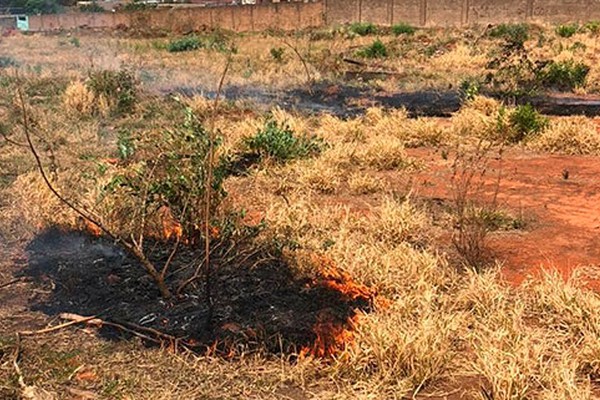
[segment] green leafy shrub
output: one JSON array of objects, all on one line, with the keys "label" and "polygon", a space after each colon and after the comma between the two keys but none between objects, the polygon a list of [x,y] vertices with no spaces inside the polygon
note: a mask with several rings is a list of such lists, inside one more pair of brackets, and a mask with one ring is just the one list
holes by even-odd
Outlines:
[{"label": "green leafy shrub", "polygon": [[58,12],[60,8],[56,0],[27,0],[24,7],[27,14],[53,14]]},{"label": "green leafy shrub", "polygon": [[118,134],[117,141],[117,145],[119,157],[123,160],[130,158],[134,154],[135,150],[135,146],[133,142],[131,132],[127,130],[121,130]]},{"label": "green leafy shrub", "polygon": [[481,89],[481,83],[478,79],[470,78],[464,80],[461,82],[459,91],[460,95],[463,100],[471,100],[475,98],[479,93]]},{"label": "green leafy shrub", "polygon": [[519,217],[514,217],[509,214],[497,209],[488,209],[482,208],[479,212],[482,220],[488,231],[492,232],[497,231],[519,230],[524,229],[527,225],[527,221]]},{"label": "green leafy shrub", "polygon": [[392,33],[397,36],[402,35],[411,35],[415,33],[416,29],[412,26],[410,24],[404,23],[401,22],[392,26]]},{"label": "green leafy shrub", "polygon": [[507,42],[517,44],[522,44],[529,39],[529,26],[523,22],[519,24],[501,24],[497,26],[490,30],[489,36],[493,38],[501,38],[506,40]]},{"label": "green leafy shrub", "polygon": [[182,52],[195,50],[203,48],[216,51],[225,52],[229,50],[227,38],[224,35],[217,33],[203,37],[199,37],[195,35],[184,37],[170,41],[166,46],[167,51],[172,52]]},{"label": "green leafy shrub", "polygon": [[170,41],[167,45],[167,50],[170,52],[182,52],[196,50],[202,48],[203,44],[201,40],[196,36],[189,36]]},{"label": "green leafy shrub", "polygon": [[554,61],[550,62],[543,67],[538,74],[538,80],[543,87],[561,90],[573,90],[573,89],[584,85],[588,74],[591,68],[582,62],[575,62],[574,60],[558,61]]},{"label": "green leafy shrub", "polygon": [[222,184],[227,174],[219,157],[215,159],[210,174],[209,170],[210,148],[217,150],[222,140],[218,135],[210,133],[202,124],[190,108],[186,107],[184,120],[172,128],[163,131],[137,132],[120,131],[117,144],[119,156],[129,161],[119,175],[115,176],[105,189],[114,196],[117,206],[113,212],[122,213],[120,223],[126,224],[130,223],[125,215],[138,215],[134,210],[142,205],[148,213],[147,217],[149,222],[161,218],[159,209],[166,207],[173,219],[180,224],[182,236],[192,244],[198,243],[204,236],[202,221],[206,218],[205,196],[208,186],[212,189],[211,203],[208,217],[212,224],[216,222],[216,210],[226,194]]},{"label": "green leafy shrub", "polygon": [[593,36],[597,35],[600,31],[600,21],[589,21],[583,27],[585,31],[589,32]]},{"label": "green leafy shrub", "polygon": [[570,24],[568,25],[561,25],[557,26],[555,31],[557,35],[564,38],[568,38],[573,36],[579,30],[579,26],[576,24]]},{"label": "green leafy shrub", "polygon": [[275,120],[269,120],[265,125],[263,129],[259,130],[254,136],[247,138],[244,142],[250,152],[257,155],[261,159],[272,159],[281,162],[299,158],[305,158],[317,154],[321,151],[322,145],[321,140],[316,137],[297,136],[287,125],[279,125]]},{"label": "green leafy shrub", "polygon": [[386,46],[381,40],[377,39],[371,45],[367,46],[361,50],[359,50],[356,54],[361,57],[368,58],[384,58],[388,56],[388,51]]},{"label": "green leafy shrub", "polygon": [[356,22],[358,23],[354,23],[349,26],[349,32],[350,32],[359,36],[364,36],[376,34],[378,30],[376,26],[374,24],[370,23],[364,23]]},{"label": "green leafy shrub", "polygon": [[89,73],[87,84],[88,88],[93,92],[96,98],[104,98],[109,101],[114,108],[119,113],[131,112],[137,100],[137,83],[132,72],[126,69],[122,69],[117,71],[107,70],[93,71]]},{"label": "green leafy shrub", "polygon": [[549,120],[537,112],[534,107],[529,104],[519,106],[513,111],[509,117],[509,141],[516,143],[520,142],[523,140],[528,139],[544,130],[548,126]]},{"label": "green leafy shrub", "polygon": [[80,40],[76,37],[71,37],[73,38],[69,39],[69,43],[75,47],[79,48],[81,43],[80,44]]},{"label": "green leafy shrub", "polygon": [[135,0],[125,4],[122,8],[123,11],[131,12],[140,11],[153,8],[157,8],[155,4],[148,4]]},{"label": "green leafy shrub", "polygon": [[105,12],[105,9],[99,5],[98,5],[95,1],[90,4],[85,4],[80,6],[79,9],[81,12],[100,13]]},{"label": "green leafy shrub", "polygon": [[19,66],[19,63],[13,58],[9,56],[0,56],[0,69],[4,68],[15,67]]},{"label": "green leafy shrub", "polygon": [[270,48],[270,54],[274,61],[275,60],[277,62],[282,62],[285,51],[285,49],[281,47]]}]

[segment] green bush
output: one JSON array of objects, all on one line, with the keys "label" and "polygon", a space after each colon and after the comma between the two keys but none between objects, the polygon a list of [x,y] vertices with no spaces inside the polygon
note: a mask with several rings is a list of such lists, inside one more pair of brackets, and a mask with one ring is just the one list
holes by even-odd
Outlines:
[{"label": "green bush", "polygon": [[537,112],[534,107],[529,104],[519,106],[513,111],[509,117],[509,142],[517,143],[539,133],[548,126],[548,119]]},{"label": "green bush", "polygon": [[468,78],[461,82],[459,91],[460,95],[463,100],[471,100],[475,98],[479,93],[481,89],[481,83],[478,79],[474,78]]},{"label": "green bush", "polygon": [[15,67],[19,66],[19,63],[13,58],[9,56],[0,56],[0,69],[5,68],[11,67]]},{"label": "green bush", "polygon": [[502,38],[511,43],[516,44],[522,44],[529,39],[529,26],[523,22],[519,24],[501,24],[497,26],[490,30],[489,36],[493,38]]},{"label": "green bush", "polygon": [[378,30],[376,26],[374,24],[370,23],[354,23],[349,26],[349,30],[350,32],[359,36],[364,36],[376,34]]},{"label": "green bush", "polygon": [[198,37],[194,36],[189,36],[170,41],[167,45],[167,50],[170,52],[182,52],[195,50],[199,49],[203,47],[203,43]]},{"label": "green bush", "polygon": [[595,36],[596,35],[600,32],[600,21],[588,21],[584,26],[584,30]]},{"label": "green bush", "polygon": [[82,12],[99,13],[105,12],[105,9],[99,5],[98,5],[95,1],[90,4],[81,5],[78,9]]},{"label": "green bush", "polygon": [[384,58],[388,56],[388,51],[386,46],[381,40],[377,39],[371,45],[367,46],[361,50],[359,50],[356,54],[361,57],[368,58]]},{"label": "green bush", "polygon": [[416,29],[412,26],[410,24],[404,23],[403,24],[402,22],[392,26],[392,33],[397,36],[402,35],[411,35],[415,33]]},{"label": "green bush", "polygon": [[53,14],[58,12],[60,8],[56,0],[27,0],[24,7],[27,14]]},{"label": "green bush", "polygon": [[172,40],[166,46],[167,51],[172,52],[182,52],[196,50],[202,48],[224,52],[229,50],[227,38],[223,35],[218,33],[215,33],[202,38],[194,35]]},{"label": "green bush", "polygon": [[125,4],[122,9],[124,11],[131,12],[140,11],[148,9],[156,8],[156,5],[150,4],[146,4],[135,0]]},{"label": "green bush", "polygon": [[259,130],[254,136],[245,139],[244,143],[251,153],[258,155],[260,159],[272,159],[279,162],[300,158],[304,158],[320,153],[322,146],[322,141],[316,137],[297,136],[287,125],[279,125],[275,120],[269,120],[265,125],[263,129]]},{"label": "green bush", "polygon": [[285,51],[285,49],[281,47],[277,47],[275,48],[271,48],[270,50],[270,54],[274,61],[275,60],[277,62],[282,62]]},{"label": "green bush", "polygon": [[590,70],[590,67],[581,62],[575,62],[574,60],[558,61],[550,61],[538,74],[538,78],[540,85],[546,88],[550,88],[560,90],[572,90],[575,88],[583,86]]},{"label": "green bush", "polygon": [[111,104],[118,113],[123,113],[131,111],[135,104],[137,97],[137,83],[132,72],[126,69],[122,69],[118,71],[107,70],[93,71],[89,73],[87,85],[97,98],[102,96],[111,102]]},{"label": "green bush", "polygon": [[572,24],[568,25],[560,25],[556,27],[556,34],[561,37],[566,38],[572,37],[579,30],[579,26],[576,24]]}]

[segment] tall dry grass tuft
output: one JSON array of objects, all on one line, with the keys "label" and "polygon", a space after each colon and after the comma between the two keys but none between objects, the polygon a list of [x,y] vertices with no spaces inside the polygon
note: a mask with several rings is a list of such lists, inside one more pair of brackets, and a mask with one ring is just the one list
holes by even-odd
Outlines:
[{"label": "tall dry grass tuft", "polygon": [[371,167],[380,170],[390,170],[400,168],[412,167],[413,163],[406,154],[403,141],[393,136],[387,136],[381,135],[368,140],[365,144],[358,147],[353,155],[359,166]]},{"label": "tall dry grass tuft", "polygon": [[333,370],[333,376],[337,379],[345,381],[358,393],[367,393],[375,398],[402,398],[407,395],[418,392],[432,383],[447,377],[454,366],[453,362],[458,353],[455,344],[455,335],[462,323],[461,319],[458,315],[451,316],[442,312],[427,302],[425,295],[422,303],[415,304],[414,298],[395,301],[388,309],[360,317],[354,335],[354,340],[336,360]]},{"label": "tall dry grass tuft", "polygon": [[372,194],[380,191],[385,188],[385,183],[381,179],[366,172],[355,172],[348,177],[348,185],[350,190],[353,194],[360,195]]},{"label": "tall dry grass tuft", "polygon": [[508,125],[508,113],[501,103],[496,100],[481,96],[478,96],[469,101],[456,113],[451,117],[451,132],[459,138],[475,138],[493,140],[501,140],[506,134],[505,130]]},{"label": "tall dry grass tuft", "polygon": [[428,232],[429,222],[427,217],[424,212],[416,207],[408,200],[399,201],[390,197],[386,197],[378,207],[373,210],[373,214],[363,218],[365,231],[376,241],[391,244],[395,244],[403,242],[418,243],[424,242]]},{"label": "tall dry grass tuft", "polygon": [[91,115],[95,107],[95,97],[93,92],[81,81],[74,81],[69,84],[65,90],[62,101],[65,109],[68,113],[75,115]]},{"label": "tall dry grass tuft", "polygon": [[297,162],[292,168],[298,175],[298,181],[302,187],[306,187],[324,194],[333,194],[338,190],[343,178],[343,171],[336,165],[332,164],[321,158],[307,162]]},{"label": "tall dry grass tuft", "polygon": [[600,154],[600,134],[597,126],[592,119],[581,116],[576,117],[567,117],[561,118],[551,121],[550,126],[528,144],[529,148],[539,151],[555,153],[560,153],[572,155],[596,155]]}]

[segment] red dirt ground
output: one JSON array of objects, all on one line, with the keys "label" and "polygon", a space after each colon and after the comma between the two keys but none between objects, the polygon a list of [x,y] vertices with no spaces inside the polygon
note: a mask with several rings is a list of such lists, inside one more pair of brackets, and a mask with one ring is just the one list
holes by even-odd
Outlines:
[{"label": "red dirt ground", "polygon": [[[571,275],[576,266],[600,266],[600,158],[585,156],[569,156],[529,154],[519,151],[503,155],[498,199],[501,206],[532,221],[524,231],[494,234],[490,241],[491,248],[496,259],[503,263],[503,274],[509,282],[520,284],[527,276],[539,274],[542,270],[558,270],[565,278]],[[440,155],[427,151],[418,150],[410,152],[413,157],[427,160],[428,167],[414,184],[419,195],[426,197],[448,197],[448,187],[449,171]],[[499,163],[491,165],[495,169],[487,174],[489,182],[498,172]],[[600,290],[600,278],[588,280],[591,287]],[[564,171],[568,171],[568,179],[564,179]]]}]

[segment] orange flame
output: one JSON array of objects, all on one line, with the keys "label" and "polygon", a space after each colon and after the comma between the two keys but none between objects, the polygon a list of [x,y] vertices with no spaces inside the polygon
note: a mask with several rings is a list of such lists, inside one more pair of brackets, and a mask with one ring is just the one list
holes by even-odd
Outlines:
[{"label": "orange flame", "polygon": [[[353,331],[359,319],[360,314],[355,313],[344,321],[336,321],[329,312],[325,311],[318,314],[317,321],[313,327],[313,331],[316,335],[316,338],[312,345],[302,348],[299,355],[302,358],[309,355],[315,357],[323,358],[332,356],[343,349],[354,340],[354,335]],[[364,285],[354,282],[349,274],[339,270],[331,259],[323,256],[313,255],[311,260],[318,270],[320,277],[312,282],[314,284],[321,285],[336,291],[340,293],[349,300],[357,300],[361,299],[369,302],[374,298],[375,294],[374,290]]]},{"label": "orange flame", "polygon": [[359,315],[355,314],[344,323],[338,321],[334,321],[328,313],[321,313],[318,317],[316,323],[313,328],[316,338],[312,345],[303,347],[299,353],[299,357],[303,358],[310,355],[314,357],[323,358],[331,357],[343,349],[354,340],[354,335],[353,330],[359,319]]},{"label": "orange flame", "polygon": [[181,239],[183,234],[183,230],[181,225],[174,217],[171,211],[168,207],[164,206],[160,208],[159,212],[161,216],[162,230],[163,237],[167,240],[173,239],[177,240]]},{"label": "orange flame", "polygon": [[84,225],[85,225],[84,229],[92,235],[97,237],[101,236],[102,232],[100,228],[95,224],[87,220],[84,220]]}]

